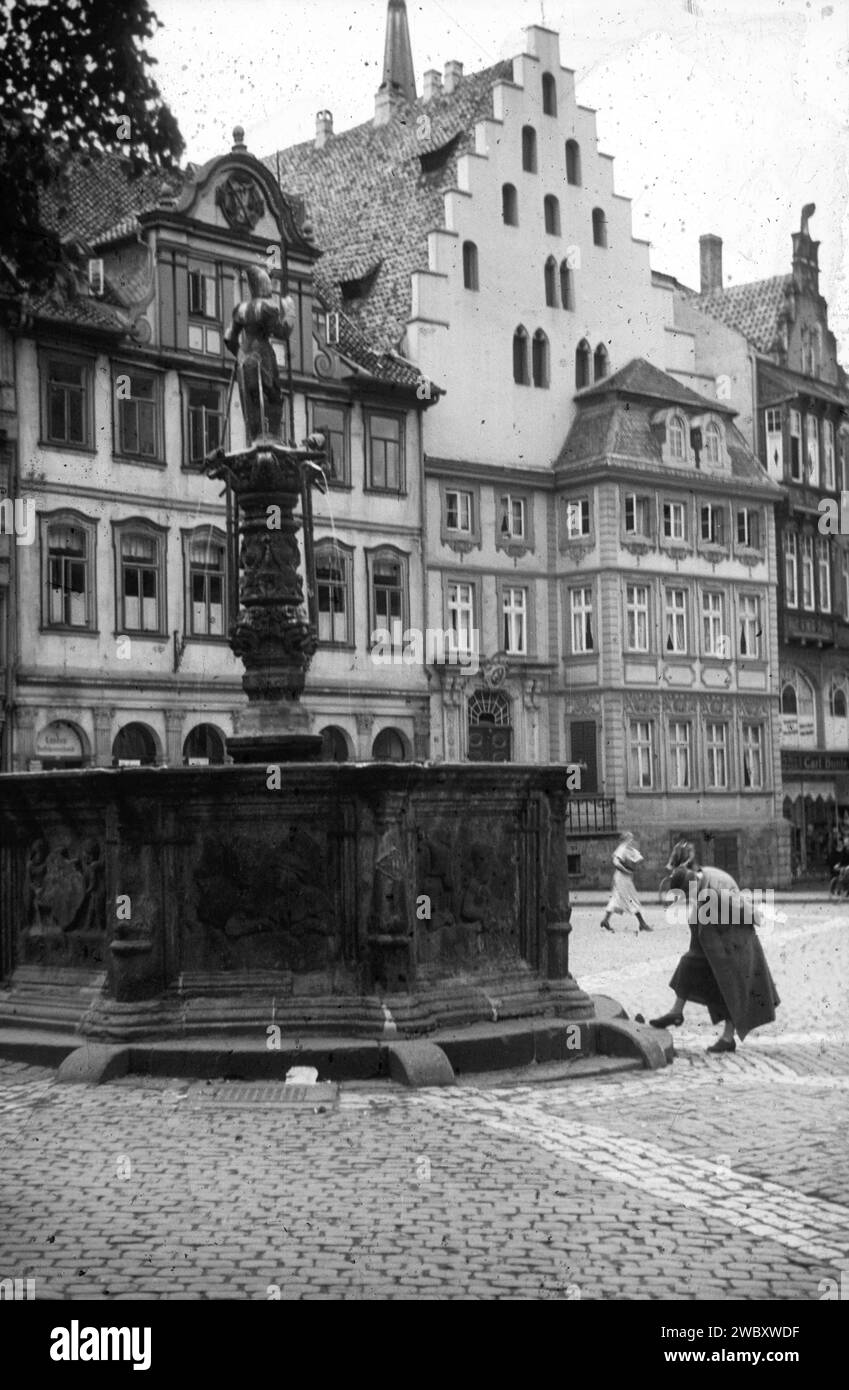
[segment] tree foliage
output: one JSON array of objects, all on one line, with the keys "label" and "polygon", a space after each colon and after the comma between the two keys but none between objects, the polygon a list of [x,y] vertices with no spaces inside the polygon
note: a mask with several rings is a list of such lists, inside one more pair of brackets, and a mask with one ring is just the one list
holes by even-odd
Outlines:
[{"label": "tree foliage", "polygon": [[150,74],[155,61],[142,45],[161,27],[147,0],[6,0],[0,14],[0,255],[22,280],[34,286],[50,284],[63,260],[60,238],[45,217],[44,190],[61,179],[73,160],[112,150],[128,156],[131,175],[150,165],[172,168],[185,147],[175,119]]}]

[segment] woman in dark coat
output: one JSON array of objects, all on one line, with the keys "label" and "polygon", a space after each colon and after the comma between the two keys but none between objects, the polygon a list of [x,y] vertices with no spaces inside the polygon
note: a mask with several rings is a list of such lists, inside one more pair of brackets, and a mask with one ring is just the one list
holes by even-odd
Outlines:
[{"label": "woman in dark coat", "polygon": [[707,1051],[720,1053],[736,1051],[735,1030],[742,1040],[752,1029],[774,1020],[779,998],[754,927],[754,913],[751,901],[744,898],[733,878],[720,869],[692,865],[675,868],[670,887],[684,891],[688,896],[691,939],[688,951],[682,956],[669,984],[676,996],[671,1012],[650,1021],[652,1026],[663,1028],[682,1025],[684,1004],[689,1001],[707,1006],[713,1023],[723,1022],[723,1033]]}]

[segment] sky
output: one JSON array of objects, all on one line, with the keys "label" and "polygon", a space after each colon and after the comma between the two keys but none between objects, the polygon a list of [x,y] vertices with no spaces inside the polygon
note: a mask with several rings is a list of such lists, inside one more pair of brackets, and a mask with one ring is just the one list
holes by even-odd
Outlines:
[{"label": "sky", "polygon": [[[419,93],[423,72],[457,58],[469,72],[524,51],[524,26],[541,22],[560,33],[561,63],[576,73],[578,100],[598,111],[599,149],[615,156],[615,191],[633,199],[633,233],[652,244],[652,265],[698,288],[698,238],[707,231],[722,236],[725,283],[740,283],[790,270],[791,232],[798,229],[802,204],[817,204],[810,230],[820,242],[820,282],[843,363],[849,367],[849,0],[548,0],[406,0]],[[330,108],[337,131],[370,118],[382,72],[386,0],[152,0],[163,27],[149,44],[162,94],[174,110],[187,143],[186,158],[199,163],[230,148],[233,125],[244,125],[248,149],[260,156],[314,136],[316,111]]]}]

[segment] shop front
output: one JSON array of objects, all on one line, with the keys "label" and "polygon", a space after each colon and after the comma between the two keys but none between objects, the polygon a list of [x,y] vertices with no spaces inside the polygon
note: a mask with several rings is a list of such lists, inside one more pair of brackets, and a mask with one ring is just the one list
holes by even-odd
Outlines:
[{"label": "shop front", "polygon": [[832,753],[825,751],[782,751],[783,815],[791,824],[791,865],[794,879],[801,878],[829,879],[839,840],[845,835],[849,836],[849,753]]}]

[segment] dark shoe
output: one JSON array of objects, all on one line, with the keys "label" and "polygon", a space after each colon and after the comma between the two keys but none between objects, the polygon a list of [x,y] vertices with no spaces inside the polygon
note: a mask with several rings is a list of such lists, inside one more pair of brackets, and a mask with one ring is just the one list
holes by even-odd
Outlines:
[{"label": "dark shoe", "polygon": [[735,1040],[727,1041],[721,1037],[705,1050],[710,1053],[719,1053],[732,1052],[736,1051],[736,1044]]},{"label": "dark shoe", "polygon": [[680,1026],[684,1023],[684,1017],[683,1013],[672,1013],[670,1012],[656,1019],[650,1020],[650,1026],[662,1029]]},{"label": "dark shoe", "polygon": [[607,920],[603,919],[600,924],[602,928],[613,933],[614,930]]},{"label": "dark shoe", "polygon": [[639,923],[638,932],[652,932],[653,928],[644,921]]}]

